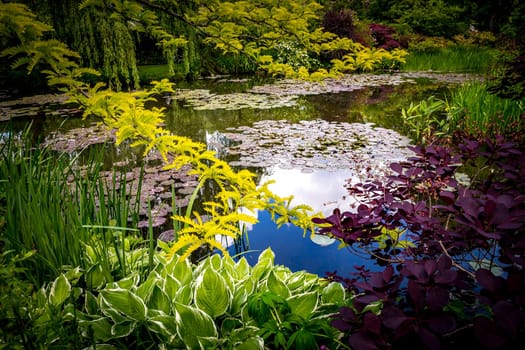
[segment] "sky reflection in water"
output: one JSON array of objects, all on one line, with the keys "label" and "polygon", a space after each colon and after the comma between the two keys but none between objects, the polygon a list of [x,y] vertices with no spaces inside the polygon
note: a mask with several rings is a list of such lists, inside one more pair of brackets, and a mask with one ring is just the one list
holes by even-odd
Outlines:
[{"label": "sky reflection in water", "polygon": [[[318,245],[311,240],[308,234],[305,238],[301,229],[291,225],[282,226],[279,230],[271,220],[269,213],[265,212],[258,212],[259,223],[248,229],[248,252],[243,254],[250,264],[255,264],[259,255],[264,249],[271,247],[275,254],[275,263],[289,267],[293,271],[305,270],[323,276],[328,272],[337,271],[342,277],[353,271],[355,265],[364,265],[370,268],[374,268],[373,261],[358,256],[344,248],[338,250],[339,242],[324,246]],[[325,170],[315,170],[309,174],[297,169],[282,169],[278,167],[273,167],[261,178],[261,183],[270,180],[277,181],[269,187],[273,192],[281,196],[294,195],[293,205],[306,204],[326,215],[330,215],[334,209],[338,207],[343,211],[349,209],[350,202],[345,197],[347,193],[344,187],[345,183],[350,176],[350,171],[344,170],[329,171]],[[233,246],[230,250],[231,254],[236,254]]]}]

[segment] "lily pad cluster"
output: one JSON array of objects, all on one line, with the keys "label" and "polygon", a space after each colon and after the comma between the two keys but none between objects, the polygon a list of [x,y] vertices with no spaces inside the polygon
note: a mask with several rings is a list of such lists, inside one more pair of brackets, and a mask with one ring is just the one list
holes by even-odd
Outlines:
[{"label": "lily pad cluster", "polygon": [[281,80],[271,84],[267,84],[251,88],[248,92],[282,96],[293,95],[313,95],[329,93],[336,93],[352,91],[367,87],[382,86],[394,86],[406,83],[416,83],[418,79],[427,79],[448,84],[457,84],[474,79],[480,79],[480,77],[470,74],[445,73],[419,72],[402,72],[404,73],[380,74],[356,74],[348,75],[335,79],[327,79],[317,82],[311,81],[285,80]]},{"label": "lily pad cluster", "polygon": [[196,90],[182,89],[178,89],[171,99],[185,101],[185,106],[189,106],[196,110],[215,110],[219,109],[232,110],[236,110],[244,108],[262,109],[266,109],[282,107],[287,107],[295,105],[297,96],[289,95],[281,96],[270,94],[241,93],[219,94],[212,93],[208,90],[200,89]]},{"label": "lily pad cluster", "polygon": [[18,117],[37,117],[43,115],[52,115],[57,116],[67,114],[72,114],[79,113],[78,109],[67,105],[68,96],[64,94],[44,94],[38,95],[28,96],[16,99],[0,101],[0,123]]},{"label": "lily pad cluster", "polygon": [[[139,229],[148,227],[151,219],[152,227],[159,227],[163,225],[167,222],[167,218],[175,211],[182,208],[187,207],[191,196],[198,184],[197,176],[188,174],[190,167],[184,167],[178,170],[166,170],[162,164],[155,166],[148,166],[143,170],[139,167],[134,167],[127,170],[121,169],[109,170],[100,172],[99,176],[106,185],[107,192],[124,190],[127,198],[129,198],[129,205],[131,208],[138,207],[139,220],[138,225]],[[103,203],[107,201],[99,198],[98,202]],[[109,193],[104,193],[106,199]],[[82,174],[87,175],[86,170]]]},{"label": "lily pad cluster", "polygon": [[[190,198],[198,183],[196,175],[188,175],[189,167],[184,167],[179,170],[164,170],[159,152],[152,152],[145,157],[145,165],[143,174],[141,175],[141,168],[136,166],[136,161],[132,159],[125,159],[112,163],[112,170],[103,171],[98,174],[106,184],[106,188],[118,191],[124,186],[126,195],[129,199],[130,206],[139,206],[139,214],[142,221],[138,223],[139,228],[149,226],[149,205],[151,209],[152,227],[159,227],[166,223],[168,217],[173,211],[172,204],[175,204],[176,208],[182,208],[187,206]],[[44,145],[56,151],[67,153],[72,153],[96,144],[108,143],[112,144],[115,140],[115,130],[107,130],[103,125],[94,125],[90,127],[72,129],[65,133],[55,133],[45,141]],[[81,176],[87,176],[87,169],[81,168]],[[140,191],[138,187],[142,175]],[[174,193],[176,201],[171,201]],[[73,181],[72,175],[68,180]]]},{"label": "lily pad cluster", "polygon": [[107,142],[112,143],[116,142],[115,130],[109,130],[104,125],[96,124],[89,127],[75,128],[70,130],[65,133],[55,132],[49,135],[44,142],[43,146],[48,147],[56,151],[71,153],[85,148],[91,145],[102,144]]},{"label": "lily pad cluster", "polygon": [[184,101],[186,107],[191,107],[196,110],[216,110],[220,109],[231,110],[236,110],[244,108],[265,109],[293,106],[297,104],[297,97],[305,95],[316,95],[321,94],[347,92],[374,86],[393,86],[405,83],[415,83],[419,79],[428,79],[449,84],[457,84],[465,81],[480,78],[469,74],[461,74],[449,73],[443,74],[428,72],[406,72],[402,73],[382,74],[361,74],[345,75],[336,79],[327,79],[318,82],[287,79],[253,87],[245,92],[240,92],[224,94],[217,94],[205,89],[178,89],[168,100]]},{"label": "lily pad cluster", "polygon": [[305,172],[311,172],[317,169],[348,169],[356,175],[369,176],[370,171],[380,175],[388,171],[388,166],[391,162],[405,159],[412,153],[406,148],[409,144],[409,139],[392,130],[376,127],[372,124],[331,122],[318,119],[311,121],[303,121],[294,124],[286,120],[256,122],[252,127],[239,127],[224,135],[237,144],[226,148],[226,154],[239,158],[229,163],[234,166],[249,167],[265,167],[278,166],[284,169],[298,168]]}]

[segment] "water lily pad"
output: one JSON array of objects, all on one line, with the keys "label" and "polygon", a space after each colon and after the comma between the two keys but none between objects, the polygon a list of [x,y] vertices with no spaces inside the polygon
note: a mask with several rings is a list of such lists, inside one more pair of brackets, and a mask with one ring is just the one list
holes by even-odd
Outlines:
[{"label": "water lily pad", "polygon": [[251,128],[244,127],[235,132],[228,132],[223,135],[237,142],[231,154],[227,146],[224,153],[236,158],[231,164],[236,166],[251,167],[269,167],[275,165],[282,169],[300,168],[305,174],[317,169],[352,169],[363,177],[369,176],[373,177],[384,176],[389,172],[388,166],[390,162],[406,159],[412,153],[406,148],[409,144],[409,139],[392,130],[376,127],[372,124],[333,122],[318,119],[293,123],[285,120],[273,121],[261,121],[254,123]]},{"label": "water lily pad", "polygon": [[323,246],[328,246],[336,242],[336,239],[331,238],[327,236],[323,235],[314,234],[311,238],[312,242],[318,245]]}]

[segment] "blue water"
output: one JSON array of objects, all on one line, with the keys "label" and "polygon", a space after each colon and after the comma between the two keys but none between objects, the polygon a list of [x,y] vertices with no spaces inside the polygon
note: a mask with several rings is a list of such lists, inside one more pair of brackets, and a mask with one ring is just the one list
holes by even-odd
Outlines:
[{"label": "blue water", "polygon": [[[344,277],[355,271],[354,265],[363,265],[372,270],[379,270],[372,260],[365,256],[359,256],[345,248],[338,249],[339,242],[335,241],[331,245],[325,246],[318,245],[311,240],[309,233],[303,238],[303,230],[293,225],[284,225],[278,228],[271,218],[269,213],[264,211],[257,214],[259,222],[252,226],[247,227],[246,247],[242,253],[251,265],[256,264],[260,253],[269,247],[275,252],[275,264],[284,265],[294,271],[303,270],[323,276],[328,272],[335,272]],[[261,177],[260,184],[269,181],[276,181],[268,187],[276,194],[282,197],[293,195],[292,205],[306,204],[313,208],[313,212],[320,212],[325,216],[330,216],[335,208],[339,208],[343,211],[350,210],[350,203],[345,185],[346,181],[352,176],[351,172],[345,169],[317,170],[308,172],[304,172],[299,169],[284,169],[277,167],[267,169],[267,174]],[[237,251],[231,246],[230,255],[236,255]]]},{"label": "blue water", "polygon": [[[259,212],[259,218],[260,222],[253,226],[252,230],[248,232],[247,252],[242,254],[252,266],[256,264],[259,254],[270,246],[275,255],[275,264],[284,265],[294,271],[304,270],[311,273],[314,273],[322,277],[328,272],[336,272],[342,276],[348,276],[348,274],[355,271],[354,265],[364,265],[373,270],[377,270],[377,266],[375,266],[371,260],[361,258],[345,248],[338,249],[339,243],[335,242],[328,246],[321,246],[313,242],[308,235],[303,238],[303,230],[292,225],[284,226],[278,229],[272,221],[269,212]],[[231,246],[229,254],[236,255],[235,249]]]}]

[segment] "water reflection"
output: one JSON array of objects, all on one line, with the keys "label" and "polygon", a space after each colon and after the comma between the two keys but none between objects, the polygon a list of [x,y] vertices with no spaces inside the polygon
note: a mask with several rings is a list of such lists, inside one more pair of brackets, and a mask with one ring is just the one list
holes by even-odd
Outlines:
[{"label": "water reflection", "polygon": [[[271,247],[275,254],[275,263],[287,266],[293,271],[305,270],[322,276],[327,272],[332,272],[336,271],[342,275],[346,275],[353,270],[355,265],[364,265],[371,269],[375,267],[372,260],[368,260],[349,251],[345,248],[340,248],[338,242],[326,245],[317,244],[308,236],[303,238],[303,230],[291,225],[284,226],[278,229],[267,212],[258,212],[259,223],[249,227],[244,249],[248,251],[243,253],[233,247],[229,248],[232,254],[240,253],[252,264],[256,263],[258,255],[266,248]],[[349,210],[352,203],[345,190],[344,185],[352,175],[350,170],[338,170],[334,171],[322,170],[316,170],[306,173],[296,169],[284,169],[277,167],[272,167],[261,177],[260,184],[270,180],[276,181],[268,187],[275,193],[284,197],[293,195],[292,205],[306,204],[312,207],[315,212],[321,212],[325,215],[330,215],[335,208]]]}]

